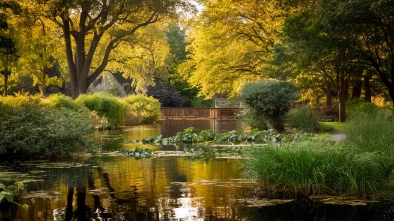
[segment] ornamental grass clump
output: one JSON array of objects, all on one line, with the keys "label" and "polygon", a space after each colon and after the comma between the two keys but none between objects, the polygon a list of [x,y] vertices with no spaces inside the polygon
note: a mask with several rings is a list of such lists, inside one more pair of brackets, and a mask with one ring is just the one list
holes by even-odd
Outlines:
[{"label": "ornamental grass clump", "polygon": [[77,103],[82,104],[92,111],[94,111],[101,117],[105,117],[108,122],[110,127],[118,127],[124,123],[124,103],[117,98],[110,94],[104,93],[97,93],[93,94],[84,94],[79,96],[76,100]]},{"label": "ornamental grass clump", "polygon": [[286,119],[287,123],[289,127],[308,132],[317,132],[320,130],[319,119],[320,121],[319,116],[312,112],[310,108],[308,107],[302,107],[302,108],[291,110],[288,115]]},{"label": "ornamental grass clump", "polygon": [[313,194],[335,193],[366,194],[373,193],[387,181],[384,166],[378,154],[372,153],[355,154],[349,146],[339,142],[335,143],[329,143],[321,141],[304,141],[295,143],[269,144],[263,147],[256,147],[250,152],[248,160],[246,162],[246,176],[261,182],[263,193],[268,196],[281,197],[299,197],[303,198]]}]

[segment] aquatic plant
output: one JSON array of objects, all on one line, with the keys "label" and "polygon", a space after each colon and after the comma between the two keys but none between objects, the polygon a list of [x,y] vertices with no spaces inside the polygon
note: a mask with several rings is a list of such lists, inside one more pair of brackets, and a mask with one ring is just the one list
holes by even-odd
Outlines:
[{"label": "aquatic plant", "polygon": [[15,201],[12,193],[7,191],[4,189],[4,185],[0,183],[0,205],[2,204],[9,203],[17,205],[25,209],[29,208],[27,204],[23,204],[23,205]]},{"label": "aquatic plant", "polygon": [[381,187],[387,180],[384,164],[378,154],[374,153],[369,153],[355,154],[351,145],[339,142],[331,143],[323,141],[302,141],[302,142],[274,144],[269,144],[263,147],[257,147],[250,151],[249,156],[245,164],[247,177],[261,182],[261,184],[264,194],[277,196],[298,197],[307,197],[312,194],[334,193],[369,194],[373,193]]},{"label": "aquatic plant", "polygon": [[129,149],[122,149],[116,152],[119,154],[124,155],[131,157],[133,157],[137,159],[142,158],[148,158],[152,156],[153,152],[154,151],[148,148],[143,149],[139,147],[137,147],[133,150]]},{"label": "aquatic plant", "polygon": [[218,134],[215,133],[211,130],[203,130],[199,133],[195,133],[193,127],[189,127],[182,132],[178,132],[175,136],[171,137],[165,138],[161,135],[154,137],[149,137],[142,140],[143,143],[148,144],[161,144],[166,145],[184,143],[194,144],[208,142],[218,144],[239,144],[243,143],[250,144],[261,144],[275,142],[294,142],[299,140],[303,140],[312,139],[315,135],[308,133],[299,133],[287,134],[279,133],[271,129],[267,130],[262,130],[254,129],[248,132],[235,131],[235,130]]}]

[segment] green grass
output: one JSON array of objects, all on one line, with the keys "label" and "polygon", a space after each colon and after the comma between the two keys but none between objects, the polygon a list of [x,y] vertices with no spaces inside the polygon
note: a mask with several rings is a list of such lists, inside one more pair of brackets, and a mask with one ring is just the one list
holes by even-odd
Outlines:
[{"label": "green grass", "polygon": [[350,126],[347,133],[348,139],[359,147],[361,151],[376,151],[380,153],[385,156],[391,156],[394,151],[394,113],[392,110],[380,109],[373,112],[363,112],[353,116],[349,124]]},{"label": "green grass", "polygon": [[279,145],[274,144],[265,146],[261,148],[256,147],[251,153],[246,163],[246,177],[255,179],[261,183],[265,194],[277,197],[281,195],[283,197],[306,197],[313,194],[339,193],[360,194],[368,194],[373,193],[385,183],[386,176],[384,164],[377,153],[366,153],[358,154],[354,153],[350,145],[340,142],[332,143],[321,141],[304,141],[295,143],[286,143]]},{"label": "green grass", "polygon": [[324,127],[329,128],[329,127],[333,129],[333,132],[347,132],[349,127],[349,123],[345,122],[322,122],[320,123],[322,127]]},{"label": "green grass", "polygon": [[303,107],[303,108],[291,110],[288,114],[286,120],[289,127],[308,132],[316,132],[320,131],[319,122],[319,116],[318,116],[307,107]]}]

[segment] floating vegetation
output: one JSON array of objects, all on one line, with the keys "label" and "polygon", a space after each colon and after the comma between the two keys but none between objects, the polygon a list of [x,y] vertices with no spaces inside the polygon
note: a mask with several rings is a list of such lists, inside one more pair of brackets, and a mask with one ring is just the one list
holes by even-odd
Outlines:
[{"label": "floating vegetation", "polygon": [[275,206],[281,204],[289,203],[295,201],[292,199],[286,199],[288,200],[280,199],[270,199],[266,198],[260,199],[254,198],[250,198],[248,199],[237,199],[234,201],[240,203],[244,206],[249,207],[260,207]]},{"label": "floating vegetation", "polygon": [[55,194],[47,191],[30,191],[22,196],[24,197],[22,198],[39,198],[52,199],[58,197],[55,195],[59,195],[59,193]]},{"label": "floating vegetation", "polygon": [[143,149],[139,147],[137,147],[133,150],[127,149],[122,149],[118,151],[114,152],[119,155],[123,155],[136,158],[138,159],[141,158],[148,158],[152,156],[153,152],[154,151],[148,148]]},{"label": "floating vegetation", "polygon": [[49,163],[36,165],[37,168],[56,168],[60,169],[69,168],[77,168],[87,166],[86,164],[71,162],[57,162],[55,163]]},{"label": "floating vegetation", "polygon": [[330,196],[322,195],[318,195],[316,196],[310,196],[309,199],[313,200],[311,201],[319,202],[324,204],[337,205],[341,205],[360,206],[365,206],[371,203],[376,203],[380,201],[374,200],[359,198],[357,198],[353,196]]},{"label": "floating vegetation", "polygon": [[[340,196],[322,195],[314,195],[307,198],[310,200],[309,202],[324,204],[328,205],[351,206],[366,206],[372,203],[377,203],[380,201],[368,199],[362,198],[358,198],[354,196],[344,196],[338,195]],[[249,207],[261,207],[274,206],[288,203],[296,201],[296,199],[280,199],[258,198],[247,198],[245,199],[237,199],[234,201],[240,203],[244,206]]]},{"label": "floating vegetation", "polygon": [[219,134],[214,133],[212,130],[204,130],[199,133],[195,133],[193,127],[189,127],[182,132],[178,132],[175,136],[171,137],[165,138],[161,135],[154,137],[149,137],[142,140],[142,143],[147,144],[170,145],[178,145],[181,143],[194,144],[198,143],[215,144],[240,144],[244,143],[249,144],[263,144],[275,142],[290,142],[302,140],[307,140],[312,138],[316,135],[309,133],[300,133],[288,134],[278,133],[271,129],[269,130],[262,130],[254,129],[249,132],[232,131],[226,132]]}]

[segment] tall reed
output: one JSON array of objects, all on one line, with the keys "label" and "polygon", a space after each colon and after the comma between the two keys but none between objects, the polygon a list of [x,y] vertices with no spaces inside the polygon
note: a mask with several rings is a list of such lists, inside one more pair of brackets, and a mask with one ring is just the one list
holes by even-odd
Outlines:
[{"label": "tall reed", "polygon": [[350,141],[354,143],[363,151],[377,151],[385,155],[393,153],[394,145],[394,113],[392,110],[380,109],[376,109],[375,111],[371,111],[361,112],[354,114],[349,122],[349,127],[347,137]]},{"label": "tall reed", "polygon": [[246,164],[246,176],[261,182],[266,194],[279,196],[283,195],[287,197],[306,197],[312,194],[333,193],[362,193],[366,194],[375,192],[385,181],[385,171],[378,154],[374,153],[358,154],[354,154],[348,144],[340,143],[329,143],[321,141],[304,141],[296,143],[284,143],[280,145],[270,144],[267,146],[254,148],[251,152]]},{"label": "tall reed", "polygon": [[319,124],[319,120],[320,120],[318,115],[312,112],[312,110],[308,107],[303,107],[301,108],[292,110],[288,113],[287,118],[287,123],[289,127],[294,128],[308,132],[318,132],[320,128]]}]

